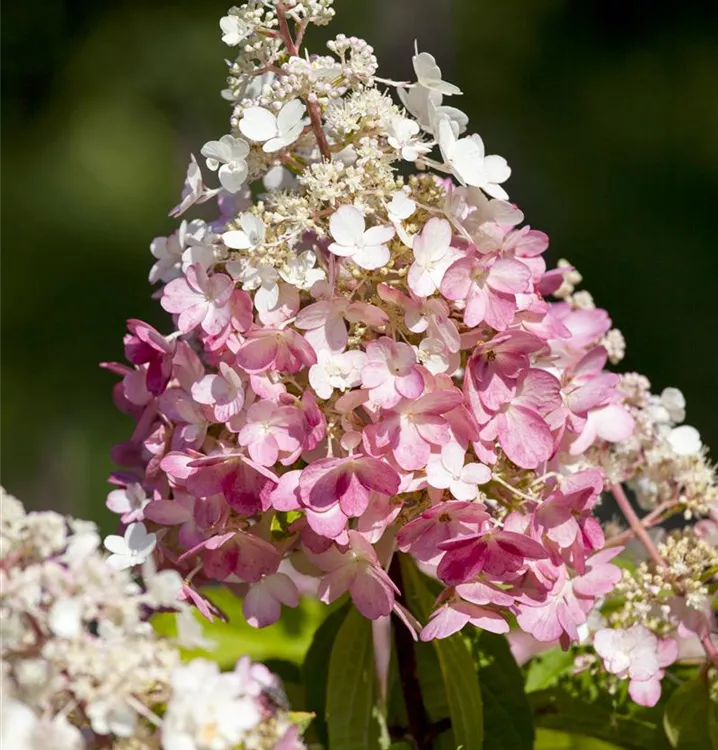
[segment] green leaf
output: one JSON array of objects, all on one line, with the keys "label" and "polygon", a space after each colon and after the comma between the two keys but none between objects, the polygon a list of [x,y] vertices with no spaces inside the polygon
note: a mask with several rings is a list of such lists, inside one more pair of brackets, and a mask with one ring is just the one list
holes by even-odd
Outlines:
[{"label": "green leaf", "polygon": [[655,712],[632,706],[622,712],[612,702],[611,696],[604,692],[600,694],[598,699],[590,701],[575,697],[559,687],[531,693],[528,697],[533,710],[535,727],[559,730],[573,734],[585,735],[615,743],[626,750],[661,750],[668,747],[665,737],[655,717]]},{"label": "green leaf", "polygon": [[506,637],[477,629],[466,629],[466,636],[471,645],[475,663],[478,669],[479,680],[484,707],[484,750],[531,750],[534,746],[534,731],[530,705],[524,691],[523,675],[512,654]]},{"label": "green leaf", "polygon": [[562,675],[572,669],[574,662],[574,654],[570,651],[566,652],[559,648],[553,648],[531,659],[526,669],[526,676],[525,691],[529,693],[554,686]]},{"label": "green leaf", "polygon": [[347,603],[330,614],[316,631],[311,645],[307,653],[302,669],[303,680],[306,696],[306,707],[317,715],[312,727],[322,745],[327,746],[329,741],[328,727],[326,721],[326,707],[328,676],[330,659],[336,637],[349,611],[351,604]]},{"label": "green leaf", "polygon": [[289,719],[293,724],[297,725],[301,734],[305,733],[315,716],[313,713],[300,711],[289,711]]},{"label": "green leaf", "polygon": [[[483,706],[480,687],[470,650],[459,633],[448,638],[431,641],[433,646],[439,665],[447,701],[455,743],[466,750],[481,750],[483,743]],[[425,621],[432,609],[435,599],[422,575],[408,556],[401,555],[401,565],[404,584],[406,601],[413,613],[421,620]]]},{"label": "green leaf", "polygon": [[[326,615],[327,606],[315,599],[304,598],[296,609],[284,608],[280,620],[273,625],[260,629],[254,628],[248,624],[242,613],[242,600],[226,588],[217,586],[204,589],[203,593],[224,612],[229,621],[215,620],[210,622],[197,613],[197,618],[203,625],[203,635],[215,643],[216,647],[211,651],[182,649],[182,655],[185,660],[201,657],[217,662],[222,669],[231,669],[239,657],[246,654],[255,660],[280,659],[300,664],[312,641],[313,634]],[[176,635],[175,613],[159,614],[151,619],[153,626],[160,634],[172,637]]]},{"label": "green leaf", "polygon": [[718,723],[718,707],[710,697],[707,681],[699,677],[684,684],[674,691],[666,705],[663,721],[663,726],[671,746],[679,750],[718,750],[718,744],[715,730]]},{"label": "green leaf", "polygon": [[365,750],[379,747],[379,725],[374,714],[377,698],[371,621],[362,616],[355,608],[351,607],[336,636],[329,663],[326,704],[326,717],[330,750]]},{"label": "green leaf", "polygon": [[624,750],[621,747],[592,737],[578,734],[571,734],[555,730],[545,729],[538,729],[536,732],[536,738],[534,750]]}]

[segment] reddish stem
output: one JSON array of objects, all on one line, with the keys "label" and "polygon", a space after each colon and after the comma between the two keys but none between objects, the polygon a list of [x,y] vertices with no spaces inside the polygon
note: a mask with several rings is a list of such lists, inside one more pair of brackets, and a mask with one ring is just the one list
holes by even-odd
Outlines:
[{"label": "reddish stem", "polygon": [[666,564],[658,552],[646,529],[632,507],[621,485],[616,483],[611,489],[613,496],[628,522],[631,529],[643,544],[652,560],[661,568],[665,568]]},{"label": "reddish stem", "polygon": [[[668,501],[661,504],[648,514],[639,520],[644,528],[648,529],[664,521],[663,514],[667,511],[677,506],[677,503],[673,501]],[[636,535],[632,529],[628,529],[607,540],[606,545],[608,547],[621,545],[629,541]]]},{"label": "reddish stem", "polygon": [[[296,43],[292,36],[287,20],[286,9],[282,3],[277,3],[276,8],[279,25],[279,34],[283,41],[290,55],[297,56],[306,28],[306,24],[302,23],[298,28],[297,38]],[[322,125],[321,112],[318,103],[314,101],[307,101],[306,104],[308,113],[310,118],[311,126],[316,138],[319,150],[323,158],[327,160],[331,160],[331,152]]]}]

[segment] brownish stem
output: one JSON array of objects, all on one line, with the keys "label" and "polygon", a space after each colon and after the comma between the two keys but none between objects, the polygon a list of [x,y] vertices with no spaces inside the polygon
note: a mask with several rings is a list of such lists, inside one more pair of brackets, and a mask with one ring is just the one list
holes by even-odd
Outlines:
[{"label": "brownish stem", "polygon": [[633,509],[625,493],[621,484],[614,484],[611,489],[616,502],[627,520],[632,531],[640,540],[643,544],[651,558],[659,568],[665,568],[666,564],[658,552],[646,529],[636,513]]},{"label": "brownish stem", "polygon": [[[431,750],[432,745],[431,738],[433,734],[422,698],[413,639],[405,624],[394,614],[394,633],[399,674],[409,727],[415,746],[416,750]],[[399,589],[403,591],[402,575],[399,556],[395,553],[389,568],[389,576]]]}]

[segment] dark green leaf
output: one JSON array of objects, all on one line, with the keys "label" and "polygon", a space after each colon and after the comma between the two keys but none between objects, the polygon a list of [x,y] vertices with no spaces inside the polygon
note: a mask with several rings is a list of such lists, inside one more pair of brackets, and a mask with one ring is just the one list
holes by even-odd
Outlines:
[{"label": "dark green leaf", "polygon": [[525,691],[528,693],[554,686],[560,677],[573,667],[574,655],[571,651],[565,652],[559,648],[553,648],[531,659],[526,669],[526,676]]},{"label": "dark green leaf", "polygon": [[372,623],[352,607],[344,619],[334,641],[329,664],[326,704],[326,717],[330,750],[365,750],[379,747],[379,725],[376,714],[377,692],[373,652]]},{"label": "dark green leaf", "polygon": [[317,630],[302,667],[303,678],[306,694],[306,704],[308,709],[316,714],[316,718],[312,726],[319,740],[324,746],[328,746],[328,730],[325,717],[329,664],[331,655],[336,637],[349,611],[351,605],[347,602],[345,605],[331,613]]},{"label": "dark green leaf", "polygon": [[[483,707],[480,688],[471,653],[460,633],[448,638],[433,641],[432,644],[437,658],[448,705],[454,739],[457,745],[467,750],[481,750],[483,743]],[[433,606],[434,598],[422,575],[409,557],[402,555],[401,559],[406,601],[413,613],[421,620],[426,621]]]},{"label": "dark green leaf", "polygon": [[531,750],[534,746],[534,731],[530,705],[524,691],[523,675],[512,654],[507,639],[503,636],[476,629],[468,629],[466,633],[472,649],[475,663],[478,668],[479,680],[484,707],[484,750]]},{"label": "dark green leaf", "polygon": [[536,738],[534,750],[623,750],[622,747],[589,736],[577,734],[571,734],[557,730],[543,729],[536,730]]},{"label": "dark green leaf", "polygon": [[532,693],[528,696],[533,710],[535,726],[588,736],[615,743],[626,750],[662,750],[668,746],[662,731],[655,718],[655,713],[649,710],[643,711],[633,707],[628,711],[620,711],[612,704],[610,696],[604,693],[597,700],[589,701],[575,697],[559,687]]},{"label": "dark green leaf", "polygon": [[678,750],[718,750],[715,728],[718,723],[718,707],[710,697],[707,681],[699,677],[684,684],[674,691],[666,705],[663,721],[664,730],[672,747]]}]

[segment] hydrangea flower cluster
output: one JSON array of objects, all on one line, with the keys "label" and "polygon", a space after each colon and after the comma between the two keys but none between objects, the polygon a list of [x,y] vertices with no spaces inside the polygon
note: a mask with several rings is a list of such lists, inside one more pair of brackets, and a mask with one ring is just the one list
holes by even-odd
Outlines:
[{"label": "hydrangea flower cluster", "polygon": [[173,569],[156,573],[146,568],[145,584],[141,587],[128,572],[100,553],[100,537],[93,523],[65,518],[52,512],[26,514],[20,501],[0,490],[0,582],[0,625],[2,636],[2,715],[0,744],[16,750],[39,750],[48,746],[48,737],[57,750],[154,748],[164,750],[235,750],[239,748],[293,750],[303,748],[296,726],[289,721],[280,681],[263,666],[242,658],[233,672],[219,673],[216,663],[200,659],[182,665],[176,645],[157,635],[147,620],[150,612],[165,607],[179,608],[179,644],[187,647],[208,646],[189,607],[182,607],[176,598],[182,581]]},{"label": "hydrangea flower cluster", "polygon": [[[163,284],[158,294],[175,327],[168,335],[139,320],[130,320],[124,342],[128,364],[105,365],[122,378],[114,390],[116,404],[137,421],[131,438],[112,453],[123,470],[113,475],[108,504],[127,526],[123,536],[107,540],[117,566],[132,566],[152,556],[158,566],[180,571],[183,597],[213,615],[199,589],[208,582],[223,582],[244,595],[244,614],[254,626],[270,625],[307,590],[329,603],[348,592],[360,613],[373,620],[395,613],[424,640],[447,637],[468,624],[506,634],[510,620],[541,642],[577,643],[590,613],[623,579],[613,560],[623,546],[607,543],[594,511],[604,489],[631,480],[641,495],[662,498],[662,462],[649,452],[670,449],[684,457],[690,434],[645,423],[626,379],[605,369],[622,357],[626,342],[587,292],[574,292],[580,275],[565,261],[549,271],[543,257],[549,237],[528,225],[504,188],[511,172],[504,158],[491,154],[450,99],[462,92],[444,79],[434,57],[416,49],[412,61],[417,81],[405,83],[376,78],[377,61],[366,41],[340,35],[328,43],[327,55],[309,55],[301,46],[308,26],[331,20],[330,0],[270,2],[252,0],[221,19],[222,40],[238,51],[223,95],[233,104],[229,133],[201,147],[207,170],[217,173],[218,187],[207,187],[200,163],[192,156],[176,217],[202,203],[216,200],[217,215],[183,221],[172,236],[154,239],[150,282]],[[418,624],[401,603],[402,591],[387,572],[393,554],[408,554],[445,585],[429,622]],[[601,655],[627,647],[634,631],[599,639]],[[672,652],[657,637],[651,687]],[[612,659],[608,671],[642,682],[624,661]],[[670,392],[659,406],[675,421],[678,396]],[[655,691],[644,686],[634,692],[652,701]]]}]

